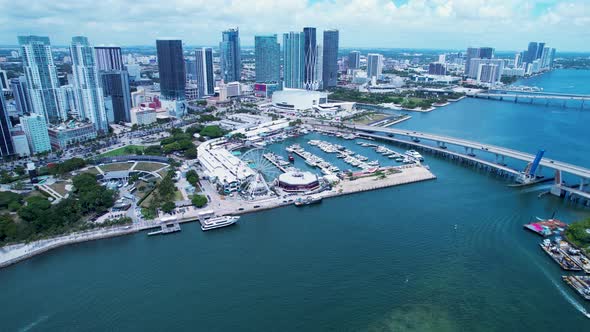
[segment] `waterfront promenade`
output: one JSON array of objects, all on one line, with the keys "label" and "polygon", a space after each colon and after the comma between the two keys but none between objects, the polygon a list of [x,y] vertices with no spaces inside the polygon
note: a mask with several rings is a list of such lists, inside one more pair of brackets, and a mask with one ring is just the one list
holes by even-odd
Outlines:
[{"label": "waterfront promenade", "polygon": [[[110,227],[84,232],[79,232],[47,239],[26,243],[11,245],[0,248],[0,268],[5,267],[55,248],[71,244],[130,234],[157,227],[171,220],[163,221],[159,218],[148,221],[135,221],[130,225]],[[216,190],[208,181],[201,181],[201,186],[208,196],[210,200],[206,207],[199,209],[191,206],[184,208],[183,212],[178,211],[178,217],[175,222],[181,223],[197,221],[200,212],[211,210],[218,216],[227,215],[236,215],[249,213],[291,205],[298,195],[291,195],[285,198],[275,196],[259,200],[245,200],[238,197],[231,197],[219,195]],[[419,164],[395,167],[400,173],[387,174],[380,178],[373,176],[361,178],[352,181],[348,180],[343,180],[331,189],[313,195],[323,198],[333,197],[423,181],[435,179],[436,177],[430,170]]]}]

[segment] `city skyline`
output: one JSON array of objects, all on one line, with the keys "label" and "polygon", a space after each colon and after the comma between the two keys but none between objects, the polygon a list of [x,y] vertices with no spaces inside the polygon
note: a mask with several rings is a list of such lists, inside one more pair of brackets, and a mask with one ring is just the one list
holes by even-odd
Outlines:
[{"label": "city skyline", "polygon": [[[243,46],[254,46],[254,35],[278,33],[305,26],[316,26],[319,31],[335,28],[339,29],[342,36],[340,42],[341,48],[355,47],[360,48],[383,47],[389,48],[458,49],[481,44],[481,40],[494,45],[499,50],[519,50],[521,45],[533,40],[551,40],[555,47],[564,51],[583,51],[588,50],[579,40],[584,38],[590,7],[582,1],[543,1],[539,2],[523,1],[456,1],[445,3],[438,1],[401,1],[375,0],[364,3],[351,0],[330,2],[326,1],[300,1],[285,3],[270,2],[265,5],[233,4],[228,1],[222,11],[217,4],[191,4],[179,3],[169,7],[174,10],[159,7],[159,16],[170,18],[175,16],[179,19],[153,20],[140,20],[142,11],[151,8],[150,3],[139,6],[130,6],[133,10],[121,10],[115,15],[101,15],[115,7],[127,8],[126,1],[117,1],[113,4],[84,3],[73,6],[63,6],[55,2],[49,4],[33,1],[34,6],[5,3],[4,24],[0,25],[0,45],[15,45],[15,36],[31,34],[52,36],[52,45],[67,45],[72,34],[86,36],[97,45],[107,44],[128,45],[152,45],[154,39],[169,35],[174,35],[185,41],[187,45],[214,46],[218,43],[217,34],[211,31],[221,31],[230,26],[239,26]],[[333,13],[327,19],[320,17],[325,12]],[[421,24],[425,20],[431,21],[429,25]],[[204,31],[195,35],[194,31]]]}]

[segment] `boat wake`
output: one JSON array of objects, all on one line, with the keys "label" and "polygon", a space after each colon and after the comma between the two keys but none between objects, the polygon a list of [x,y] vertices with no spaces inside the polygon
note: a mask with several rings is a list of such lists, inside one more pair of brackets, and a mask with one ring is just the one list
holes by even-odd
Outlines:
[{"label": "boat wake", "polygon": [[49,315],[43,315],[31,323],[19,330],[20,332],[24,332],[32,330],[35,327],[41,323],[45,321],[49,318]]},{"label": "boat wake", "polygon": [[557,282],[547,273],[545,269],[541,268],[541,269],[545,275],[549,278],[552,283],[558,290],[567,301],[577,310],[581,313],[588,318],[590,318],[590,312],[587,311],[583,305],[576,300],[569,294],[567,292],[562,285],[561,285]]}]

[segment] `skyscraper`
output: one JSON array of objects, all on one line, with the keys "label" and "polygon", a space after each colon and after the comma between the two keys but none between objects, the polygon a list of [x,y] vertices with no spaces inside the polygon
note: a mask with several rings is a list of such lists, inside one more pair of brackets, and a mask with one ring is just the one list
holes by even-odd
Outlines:
[{"label": "skyscraper", "polygon": [[182,40],[172,39],[159,39],[156,41],[157,47],[157,55],[160,83],[161,99],[174,100],[185,100],[185,88],[186,82],[184,62],[182,44]]},{"label": "skyscraper", "polygon": [[242,67],[241,62],[241,57],[239,33],[239,29],[230,29],[222,32],[222,40],[220,44],[220,56],[221,76],[225,83],[241,80],[241,71]]},{"label": "skyscraper", "polygon": [[255,78],[256,82],[280,82],[280,46],[277,40],[277,35],[259,36],[255,36]]},{"label": "skyscraper", "polygon": [[492,59],[494,56],[494,48],[488,47],[483,47],[479,48],[479,58],[486,59]]},{"label": "skyscraper", "polygon": [[372,53],[367,55],[367,76],[370,80],[373,77],[379,78],[381,76],[382,72],[382,68],[383,56],[379,54]]},{"label": "skyscraper", "polygon": [[9,83],[8,76],[5,70],[1,70],[0,68],[0,93],[2,89],[9,89]]},{"label": "skyscraper", "polygon": [[30,113],[32,112],[30,102],[27,86],[27,82],[25,76],[20,76],[17,78],[13,78],[10,82],[11,89],[14,97],[18,113],[21,115]]},{"label": "skyscraper", "polygon": [[545,42],[539,42],[537,48],[537,50],[535,59],[540,59],[542,56],[545,46]]},{"label": "skyscraper", "polygon": [[288,88],[303,88],[305,59],[304,44],[304,34],[299,32],[291,32],[283,34],[283,59],[284,63],[283,67],[284,77],[284,86]]},{"label": "skyscraper", "polygon": [[121,47],[107,47],[102,46],[98,47],[95,47],[97,69],[100,71],[121,70],[125,70],[123,63],[121,51]]},{"label": "skyscraper", "polygon": [[38,36],[19,36],[18,41],[21,48],[20,52],[23,63],[23,68],[26,79],[31,106],[31,111],[42,116],[50,123],[58,123],[67,117],[63,108],[63,99],[59,87],[59,83],[55,66],[53,62],[52,52],[49,38]]},{"label": "skyscraper", "polygon": [[536,57],[538,45],[536,42],[530,42],[528,46],[526,57],[523,61],[524,62],[528,63],[532,63],[532,61],[536,59]]},{"label": "skyscraper", "polygon": [[304,85],[305,89],[312,90],[317,89],[317,78],[315,77],[317,60],[317,51],[316,32],[316,28],[312,27],[306,27],[303,29],[304,37]]},{"label": "skyscraper", "polygon": [[79,104],[81,117],[88,120],[93,123],[97,132],[108,133],[108,122],[105,109],[103,90],[100,85],[99,80],[98,70],[96,65],[94,48],[89,43],[87,37],[77,36],[72,38],[70,50],[72,59],[72,71],[74,79],[74,88]]},{"label": "skyscraper", "polygon": [[32,155],[33,154],[41,153],[47,151],[51,151],[51,146],[48,131],[47,125],[43,116],[39,114],[30,114],[32,115],[20,117],[20,121],[24,132],[25,132]]},{"label": "skyscraper", "polygon": [[123,122],[130,122],[131,97],[130,92],[129,75],[124,66],[120,47],[95,47],[97,68],[98,68],[101,82],[105,99],[108,99],[107,116],[108,121],[116,123]]},{"label": "skyscraper", "polygon": [[196,78],[198,90],[198,96],[200,97],[212,95],[214,94],[214,85],[215,87],[213,68],[213,60],[212,49],[207,47],[195,50],[196,66]]},{"label": "skyscraper", "polygon": [[465,58],[465,67],[464,74],[468,77],[471,70],[470,66],[471,62],[471,59],[478,58],[479,58],[479,48],[468,47],[466,51]]},{"label": "skyscraper", "polygon": [[11,136],[10,129],[10,122],[3,95],[4,94],[0,93],[0,156],[3,157],[15,154],[14,153],[14,148]]},{"label": "skyscraper", "polygon": [[101,72],[101,77],[102,85],[105,97],[110,97],[112,105],[113,117],[113,123],[126,122],[131,122],[130,114],[131,106],[131,96],[129,86],[129,76],[127,72],[123,70],[111,70],[107,71]]},{"label": "skyscraper", "polygon": [[323,65],[322,70],[323,74],[322,76],[323,88],[328,88],[337,86],[338,72],[338,59],[339,37],[339,30],[325,30],[323,34],[323,57],[322,61]]},{"label": "skyscraper", "polygon": [[353,51],[349,53],[348,58],[348,68],[351,69],[359,69],[360,67],[360,52],[358,51]]}]

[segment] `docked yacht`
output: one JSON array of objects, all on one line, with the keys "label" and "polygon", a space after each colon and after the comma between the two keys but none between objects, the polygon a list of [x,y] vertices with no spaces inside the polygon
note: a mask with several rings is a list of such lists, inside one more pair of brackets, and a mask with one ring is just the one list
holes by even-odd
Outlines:
[{"label": "docked yacht", "polygon": [[409,150],[405,152],[405,154],[415,159],[420,161],[424,161],[424,159],[421,154],[414,150]]},{"label": "docked yacht", "polygon": [[223,217],[218,217],[207,219],[208,220],[203,219],[199,220],[201,224],[201,227],[202,231],[205,231],[218,228],[226,227],[232,225],[238,221],[240,217],[238,216],[221,216]]}]

